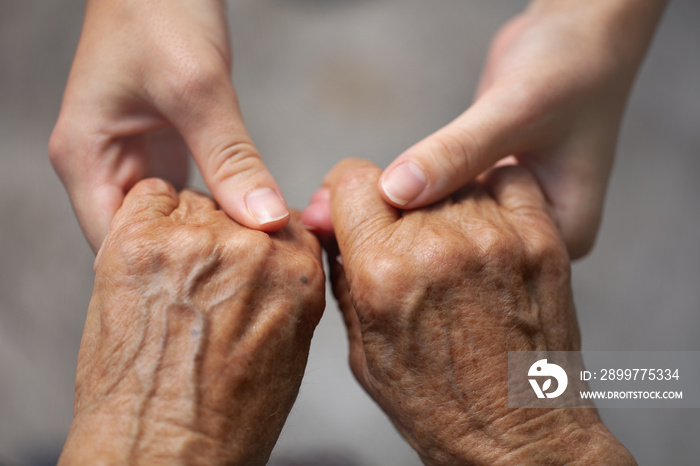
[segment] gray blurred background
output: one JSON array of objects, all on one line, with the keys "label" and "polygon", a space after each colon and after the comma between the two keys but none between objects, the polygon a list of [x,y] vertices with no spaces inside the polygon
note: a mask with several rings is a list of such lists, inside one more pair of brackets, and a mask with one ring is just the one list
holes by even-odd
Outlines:
[{"label": "gray blurred background", "polygon": [[[420,1],[416,0],[248,0],[229,3],[234,48],[234,78],[249,130],[292,206],[303,207],[328,169],[345,156],[363,156],[383,167],[408,146],[450,121],[469,105],[490,38],[499,25],[525,7],[526,0]],[[55,462],[71,421],[74,372],[85,313],[91,293],[93,256],[81,234],[67,198],[48,161],[46,147],[80,31],[83,5],[81,0],[0,1],[0,464],[49,464]],[[698,176],[700,172],[700,4],[695,0],[677,0],[671,3],[632,95],[621,138],[599,242],[591,255],[574,266],[574,286],[585,348],[599,350],[700,350],[700,216]],[[271,462],[310,463],[315,456],[326,465],[419,465],[418,459],[354,381],[347,367],[345,333],[332,298],[317,333],[302,390]],[[610,428],[643,464],[697,464],[700,453],[698,410],[620,409],[601,413]]]}]

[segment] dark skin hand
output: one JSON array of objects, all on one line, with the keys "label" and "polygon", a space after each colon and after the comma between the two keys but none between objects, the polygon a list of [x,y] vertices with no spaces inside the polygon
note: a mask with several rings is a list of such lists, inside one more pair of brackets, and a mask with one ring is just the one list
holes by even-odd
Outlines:
[{"label": "dark skin hand", "polygon": [[447,200],[425,209],[402,212],[386,204],[374,187],[382,171],[367,161],[342,161],[325,179],[326,193],[317,194],[315,211],[328,210],[336,238],[327,230],[322,232],[330,258],[334,293],[343,312],[350,340],[350,364],[356,377],[428,465],[479,464],[636,464],[630,454],[607,430],[594,409],[516,409],[507,407],[507,351],[579,351],[580,339],[570,284],[570,265],[566,247],[556,227],[551,212],[534,178],[523,167],[499,167]]},{"label": "dark skin hand", "polygon": [[73,422],[59,464],[242,464],[265,464],[295,399],[305,369],[311,337],[324,309],[324,278],[318,241],[300,225],[296,212],[286,229],[271,235],[243,227],[230,219],[210,198],[192,191],[177,192],[167,182],[154,179],[139,182],[126,196],[96,261],[94,290],[87,317],[78,362]]}]

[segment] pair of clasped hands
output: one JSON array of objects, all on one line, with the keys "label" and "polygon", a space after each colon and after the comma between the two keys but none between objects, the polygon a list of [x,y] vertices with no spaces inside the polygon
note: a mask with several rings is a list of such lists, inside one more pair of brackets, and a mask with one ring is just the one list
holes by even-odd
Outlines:
[{"label": "pair of clasped hands", "polygon": [[[351,366],[358,380],[427,464],[627,464],[635,462],[590,409],[533,410],[507,408],[507,351],[578,350],[580,341],[570,286],[570,260],[589,251],[597,230],[625,98],[665,2],[534,2],[526,12],[506,25],[495,39],[475,103],[455,121],[408,149],[383,172],[368,161],[350,159],[336,165],[303,213],[290,211],[243,125],[230,75],[230,50],[223,2],[213,0],[132,2],[88,1],[84,28],[50,145],[51,160],[67,189],[86,238],[97,253],[95,284],[79,354],[73,424],[61,457],[61,464],[265,464],[300,387],[313,332],[325,307],[322,247],[328,251],[332,285],[348,330]],[[189,148],[214,198],[185,189]],[[514,153],[509,164],[496,163]]]}]

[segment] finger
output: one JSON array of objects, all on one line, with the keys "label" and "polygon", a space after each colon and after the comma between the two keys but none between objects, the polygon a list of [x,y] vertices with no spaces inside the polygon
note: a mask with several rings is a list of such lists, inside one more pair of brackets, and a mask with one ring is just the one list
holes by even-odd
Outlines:
[{"label": "finger", "polygon": [[49,142],[49,155],[51,162],[67,191],[81,227],[92,249],[97,252],[108,233],[114,216],[120,207],[128,190],[145,177],[150,170],[146,163],[149,146],[146,136],[122,137],[105,134],[101,127],[118,128],[118,123],[109,122],[105,123],[102,114],[87,120],[83,114],[76,116],[72,106],[67,110],[63,109]]},{"label": "finger", "polygon": [[144,134],[146,149],[143,153],[150,154],[144,178],[151,177],[161,178],[169,181],[179,193],[187,184],[189,168],[189,153],[185,143],[180,135],[174,127],[169,126],[161,129],[152,131]]},{"label": "finger", "polygon": [[350,365],[357,378],[361,380],[361,375],[364,369],[366,361],[364,351],[360,322],[351,300],[350,293],[343,265],[338,259],[340,253],[336,240],[330,236],[323,239],[323,246],[327,254],[330,272],[330,279],[334,296],[342,313],[347,332],[349,344],[349,359]]},{"label": "finger", "polygon": [[114,216],[122,204],[124,197],[124,191],[120,186],[112,184],[102,184],[94,187],[86,183],[81,185],[66,186],[74,209],[79,222],[87,240],[94,252],[99,250],[110,229]]},{"label": "finger", "polygon": [[[577,259],[587,254],[593,247],[602,218],[609,166],[606,162],[591,168],[589,153],[572,153],[542,154],[552,160],[556,157],[560,163],[537,163],[537,160],[530,158],[520,158],[519,162],[534,174],[543,187],[551,207],[553,216],[560,231],[565,240],[571,259]],[[607,161],[613,161],[611,156]]]},{"label": "finger", "polygon": [[356,247],[360,247],[373,237],[380,235],[383,228],[392,224],[400,218],[400,214],[397,209],[385,203],[375,187],[381,173],[380,169],[370,162],[357,159],[346,159],[335,166],[324,180],[324,186],[330,190],[331,196],[330,204],[332,225],[341,251],[344,257],[348,255],[348,261],[352,260],[352,252]]},{"label": "finger", "polygon": [[171,184],[163,180],[155,178],[150,178],[139,182],[130,190],[124,198],[121,208],[117,212],[112,223],[112,230],[115,230],[126,224],[132,224],[145,221],[169,216],[179,205],[179,198],[177,193]]},{"label": "finger", "polygon": [[460,117],[430,136],[411,147],[387,167],[379,181],[379,189],[385,201],[397,207],[410,209],[429,205],[446,197],[477,177],[482,172],[500,159],[518,151],[524,142],[523,135],[529,134],[526,130],[527,122],[520,117],[516,106],[492,92],[485,95]]},{"label": "finger", "polygon": [[253,229],[270,232],[279,230],[288,223],[290,214],[280,190],[272,176],[266,168],[243,123],[235,92],[224,70],[212,77],[198,81],[191,86],[185,102],[179,102],[166,113],[173,116],[173,121],[187,143],[207,185],[218,203],[227,214],[239,223]]},{"label": "finger", "polygon": [[499,204],[509,211],[519,215],[532,216],[545,216],[552,218],[551,209],[542,190],[534,176],[526,169],[517,165],[498,166],[490,171],[482,178],[484,183]]},{"label": "finger", "polygon": [[[131,188],[124,198],[111,223],[109,235],[101,244],[97,252],[93,267],[96,273],[105,248],[109,248],[110,238],[113,241],[119,230],[128,225],[135,225],[141,222],[169,217],[178,209],[183,209],[187,201],[181,199],[173,186],[167,181],[157,178],[148,178],[137,183]],[[189,196],[185,193],[185,199]]]},{"label": "finger", "polygon": [[332,236],[334,232],[331,219],[330,206],[330,190],[327,188],[321,188],[313,195],[308,206],[303,211],[301,217],[301,221],[306,228],[315,233],[321,235],[327,235]]}]

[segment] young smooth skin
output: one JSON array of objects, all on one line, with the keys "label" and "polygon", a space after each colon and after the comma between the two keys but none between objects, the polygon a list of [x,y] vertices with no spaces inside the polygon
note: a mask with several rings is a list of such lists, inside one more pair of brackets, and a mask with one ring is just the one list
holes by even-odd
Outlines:
[{"label": "young smooth skin", "polygon": [[82,34],[65,91],[61,111],[49,144],[49,156],[67,190],[81,226],[94,251],[98,250],[108,231],[112,219],[130,188],[144,177],[158,177],[169,181],[178,189],[183,188],[187,179],[189,149],[216,201],[231,218],[250,228],[269,232],[281,229],[289,220],[289,212],[278,186],[268,171],[244,126],[231,78],[231,55],[224,2],[220,0],[88,0]]},{"label": "young smooth skin", "polygon": [[607,184],[612,165],[620,125],[629,92],[667,1],[663,0],[534,0],[527,11],[504,25],[493,41],[474,104],[455,120],[401,154],[384,172],[377,185],[385,201],[399,208],[410,209],[429,205],[444,198],[472,181],[481,173],[505,157],[513,155],[533,172],[553,208],[553,215],[573,259],[583,256],[592,248],[600,223]]},{"label": "young smooth skin", "polygon": [[[49,155],[69,194],[83,231],[94,250],[98,249],[126,192],[139,180],[150,175],[165,178],[181,189],[187,177],[187,148],[192,153],[213,196],[227,214],[242,225],[267,232],[280,230],[289,220],[289,212],[282,195],[244,127],[230,73],[231,55],[223,0],[88,0],[83,31],[68,81],[59,118],[50,141]],[[598,228],[621,119],[628,94],[667,0],[533,0],[526,12],[505,25],[493,41],[475,104],[456,120],[406,151],[387,168],[378,186],[386,202],[400,208],[418,208],[443,199],[506,156],[515,155],[532,170],[545,191],[572,258],[583,256],[592,247]]]},{"label": "young smooth skin", "polygon": [[319,241],[301,227],[296,212],[286,229],[270,235],[243,227],[226,216],[210,198],[188,190],[178,194],[167,182],[152,179],[140,182],[127,194],[95,263],[96,278],[78,359],[73,423],[59,463],[63,465],[121,464],[168,465],[265,464],[295,399],[306,364],[311,337],[324,309],[324,279]]},{"label": "young smooth skin", "polygon": [[572,296],[568,253],[536,180],[525,169],[515,166],[496,168],[479,183],[471,183],[455,195],[431,207],[403,212],[385,203],[375,188],[382,171],[367,161],[351,160],[340,163],[328,176],[324,184],[329,196],[318,195],[315,210],[329,209],[336,239],[325,232],[334,293],[344,314],[350,342],[350,364],[355,375],[427,465],[482,464],[636,464],[632,457],[604,426],[594,409],[508,409],[507,393],[508,351],[579,351],[580,339]]}]

